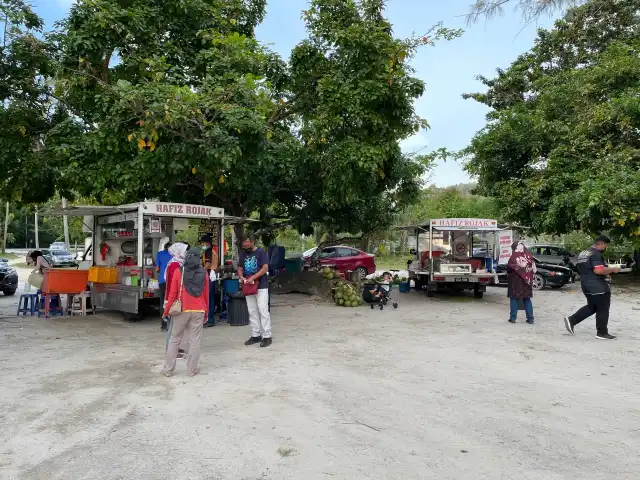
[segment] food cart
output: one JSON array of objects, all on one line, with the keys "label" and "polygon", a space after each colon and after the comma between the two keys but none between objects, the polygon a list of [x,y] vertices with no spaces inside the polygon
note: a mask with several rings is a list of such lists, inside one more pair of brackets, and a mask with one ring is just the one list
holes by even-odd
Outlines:
[{"label": "food cart", "polygon": [[[496,233],[500,231],[497,221],[492,219],[456,218],[432,219],[422,224],[403,226],[398,228],[412,233],[416,239],[415,260],[408,265],[409,278],[414,281],[418,291],[425,287],[429,297],[434,296],[436,292],[446,290],[473,290],[475,298],[482,298],[487,286],[497,282],[495,271],[496,243]],[[427,248],[420,248],[421,240],[426,235],[429,242]],[[443,245],[436,245],[438,236]]]},{"label": "food cart", "polygon": [[160,243],[161,239],[168,238],[172,242],[177,241],[177,234],[190,228],[192,221],[198,223],[198,234],[210,234],[219,252],[224,252],[224,222],[237,223],[236,217],[225,217],[223,208],[186,204],[146,201],[139,203],[116,206],[77,206],[60,210],[43,212],[47,215],[84,216],[84,224],[92,233],[92,259],[88,274],[92,305],[98,308],[123,312],[131,316],[159,310],[161,303],[155,260],[157,252],[164,247]]}]

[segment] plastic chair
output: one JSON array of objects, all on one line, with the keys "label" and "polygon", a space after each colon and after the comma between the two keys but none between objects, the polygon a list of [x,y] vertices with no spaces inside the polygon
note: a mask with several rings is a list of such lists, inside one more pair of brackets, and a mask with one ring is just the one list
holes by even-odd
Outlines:
[{"label": "plastic chair", "polygon": [[[59,294],[46,294],[42,293],[40,297],[40,301],[38,303],[38,318],[44,315],[46,319],[53,316],[64,316],[64,312]],[[48,315],[46,312],[46,305],[48,301],[49,303]]]},{"label": "plastic chair", "polygon": [[26,316],[28,312],[31,317],[35,315],[38,309],[38,299],[39,295],[37,293],[33,294],[29,293],[25,293],[20,296],[17,312],[17,316],[21,315]]},{"label": "plastic chair", "polygon": [[75,295],[69,295],[68,304],[68,313],[73,316],[74,315],[78,315],[85,316],[90,313],[96,314],[95,309],[93,305],[87,310],[87,301],[90,297],[90,292],[85,291]]}]

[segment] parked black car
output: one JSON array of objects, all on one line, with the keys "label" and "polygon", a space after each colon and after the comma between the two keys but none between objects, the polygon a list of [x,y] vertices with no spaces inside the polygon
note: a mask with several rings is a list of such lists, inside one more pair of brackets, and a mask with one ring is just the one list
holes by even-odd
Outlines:
[{"label": "parked black car", "polygon": [[[533,290],[541,290],[547,287],[554,289],[562,288],[564,286],[575,281],[575,272],[570,268],[559,265],[544,263],[536,259],[536,265],[537,271],[534,276],[533,285]],[[507,265],[499,265],[496,269],[500,285],[507,285],[508,281],[507,274]]]},{"label": "parked black car", "polygon": [[13,267],[9,265],[7,259],[0,259],[0,289],[4,294],[6,296],[11,296],[15,294],[18,287],[18,276],[16,271]]}]

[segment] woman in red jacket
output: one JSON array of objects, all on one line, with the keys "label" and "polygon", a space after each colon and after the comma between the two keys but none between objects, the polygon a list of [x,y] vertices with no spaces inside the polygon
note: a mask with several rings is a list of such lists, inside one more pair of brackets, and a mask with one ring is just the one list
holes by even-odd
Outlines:
[{"label": "woman in red jacket", "polygon": [[179,346],[187,329],[190,336],[190,344],[187,356],[187,368],[189,376],[195,376],[199,371],[200,346],[203,323],[206,321],[209,307],[209,280],[205,271],[201,266],[199,249],[189,249],[186,254],[183,268],[176,270],[171,279],[164,315],[167,316],[171,307],[178,299],[182,302],[181,313],[172,317],[173,326],[162,374],[166,376],[171,376],[175,369]]}]

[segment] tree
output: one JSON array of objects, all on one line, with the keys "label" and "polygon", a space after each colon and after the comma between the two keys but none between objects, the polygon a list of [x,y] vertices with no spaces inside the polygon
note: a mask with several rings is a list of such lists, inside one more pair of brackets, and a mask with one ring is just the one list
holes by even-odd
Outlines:
[{"label": "tree", "polygon": [[491,80],[479,78],[488,88],[487,93],[467,95],[491,108],[485,128],[476,134],[465,154],[469,156],[467,170],[478,177],[479,192],[494,197],[506,218],[533,227],[534,232],[559,234],[579,230],[591,233],[609,231],[620,237],[640,237],[640,139],[637,134],[640,123],[640,42],[638,35],[640,4],[638,0],[593,0],[585,5],[569,10],[551,31],[541,30],[532,50],[521,56],[506,70],[498,70],[498,76]]},{"label": "tree", "polygon": [[23,0],[0,0],[0,173],[0,191],[3,198],[20,200],[26,202],[45,200],[53,194],[56,170],[48,160],[45,146],[45,139],[65,116],[52,102],[48,80],[52,74],[51,54],[46,43],[39,38],[43,25],[42,21]]},{"label": "tree", "polygon": [[485,18],[489,19],[503,13],[505,7],[512,6],[521,12],[524,21],[528,23],[537,20],[541,15],[550,14],[568,7],[582,3],[585,0],[477,0],[471,7],[470,12],[467,16],[467,23],[475,23],[481,18]]},{"label": "tree", "polygon": [[75,4],[52,38],[59,63],[55,94],[70,114],[51,146],[60,171],[59,186],[63,195],[81,194],[98,198],[115,187],[130,200],[153,198],[220,205],[233,215],[245,216],[256,210],[266,223],[295,225],[300,232],[311,233],[314,221],[327,224],[332,230],[367,231],[388,222],[392,213],[416,197],[426,165],[422,158],[403,155],[398,142],[428,125],[415,114],[413,103],[424,91],[424,83],[412,76],[408,61],[419,46],[430,45],[439,38],[453,38],[461,33],[436,26],[427,36],[401,40],[392,37],[390,24],[382,17],[383,0],[313,0],[304,15],[310,37],[294,48],[289,65],[254,38],[254,28],[263,18],[266,0],[127,0],[94,0]]}]

